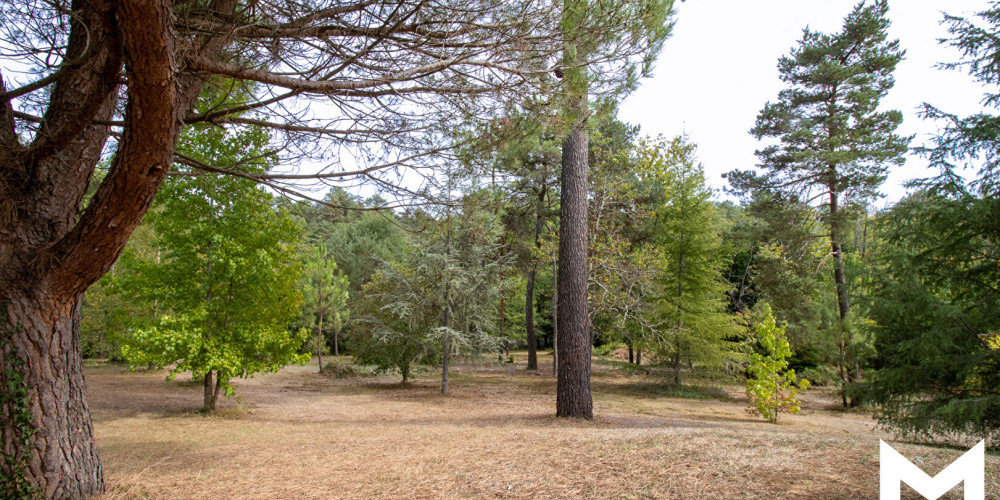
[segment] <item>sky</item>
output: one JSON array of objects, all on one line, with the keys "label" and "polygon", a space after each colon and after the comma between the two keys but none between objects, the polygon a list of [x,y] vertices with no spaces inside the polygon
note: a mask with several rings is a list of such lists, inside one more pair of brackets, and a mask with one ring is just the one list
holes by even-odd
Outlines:
[{"label": "sky", "polygon": [[[708,183],[718,190],[727,185],[721,173],[755,167],[758,142],[748,133],[765,102],[774,101],[784,85],[779,78],[776,61],[791,50],[801,38],[803,28],[830,33],[840,31],[845,17],[857,2],[853,0],[691,0],[676,3],[676,25],[656,64],[653,77],[642,81],[640,88],[620,105],[619,119],[641,126],[641,134],[675,136],[686,132],[698,147],[698,156],[704,167]],[[905,118],[898,130],[902,135],[916,135],[911,146],[923,144],[936,130],[934,123],[919,119],[916,108],[926,101],[947,112],[965,116],[982,109],[983,89],[963,71],[935,69],[938,63],[958,60],[959,52],[936,41],[948,35],[941,12],[964,16],[987,9],[988,0],[889,0],[890,38],[898,39],[907,56],[895,69],[896,85],[882,101],[881,110],[898,109]],[[882,189],[885,203],[895,202],[906,193],[905,180],[933,175],[922,158],[910,155],[905,165],[892,170]]]}]

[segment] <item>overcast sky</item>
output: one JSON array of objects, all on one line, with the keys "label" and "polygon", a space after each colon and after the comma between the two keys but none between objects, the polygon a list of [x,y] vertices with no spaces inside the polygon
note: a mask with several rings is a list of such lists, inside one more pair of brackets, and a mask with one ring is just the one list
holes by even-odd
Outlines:
[{"label": "overcast sky", "polygon": [[[690,0],[676,3],[676,26],[657,62],[653,77],[642,82],[640,89],[623,102],[618,118],[641,126],[642,134],[674,136],[686,131],[697,145],[709,185],[719,189],[726,185],[721,173],[755,166],[758,142],[748,133],[765,102],[775,100],[783,86],[777,72],[777,60],[798,43],[804,27],[823,32],[838,32],[856,0]],[[983,90],[964,72],[935,69],[937,63],[957,60],[959,52],[936,41],[948,34],[941,23],[942,10],[954,15],[966,15],[987,9],[988,0],[890,0],[891,37],[898,38],[907,56],[896,69],[896,85],[882,103],[883,109],[897,109],[905,114],[900,133],[917,135],[912,145],[923,143],[935,130],[933,123],[921,121],[915,111],[924,100],[946,111],[964,115],[980,109]],[[895,201],[905,194],[904,181],[929,175],[924,159],[910,156],[904,166],[893,171],[883,188],[887,201]]]}]

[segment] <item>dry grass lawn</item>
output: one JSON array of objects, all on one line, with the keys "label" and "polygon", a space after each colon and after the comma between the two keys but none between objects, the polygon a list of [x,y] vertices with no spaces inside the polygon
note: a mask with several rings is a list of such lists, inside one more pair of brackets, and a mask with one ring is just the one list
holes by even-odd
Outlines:
[{"label": "dry grass lawn", "polygon": [[[596,418],[592,421],[554,418],[555,382],[544,365],[540,376],[517,368],[459,366],[452,376],[449,396],[439,394],[439,374],[430,370],[404,386],[394,376],[338,378],[316,374],[316,365],[288,367],[279,373],[238,382],[238,397],[224,403],[218,416],[200,417],[201,387],[185,381],[164,382],[164,373],[130,373],[118,367],[88,368],[89,398],[108,487],[104,499],[509,498],[802,498],[819,499],[878,498],[878,440],[893,437],[875,430],[869,415],[839,411],[836,397],[826,389],[810,389],[800,415],[786,415],[774,426],[745,413],[746,399],[737,386],[725,388],[720,399],[691,399],[660,395],[652,375],[628,375],[597,362],[593,382]],[[959,456],[964,450],[891,442],[902,453],[932,475]],[[1000,457],[987,456],[987,493],[994,499],[1000,490],[996,473]],[[958,489],[947,498],[961,498]],[[920,498],[905,486],[910,498]]]}]

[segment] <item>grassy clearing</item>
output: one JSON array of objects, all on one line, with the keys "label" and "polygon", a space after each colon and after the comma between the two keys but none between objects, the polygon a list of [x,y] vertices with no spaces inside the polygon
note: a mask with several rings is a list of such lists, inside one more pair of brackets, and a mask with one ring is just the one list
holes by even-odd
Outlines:
[{"label": "grassy clearing", "polygon": [[[589,421],[554,419],[555,380],[551,377],[551,356],[540,356],[541,374],[531,374],[514,366],[482,367],[461,364],[452,373],[449,396],[439,395],[438,373],[426,370],[405,386],[392,376],[319,376],[315,366],[289,367],[279,373],[239,382],[238,398],[224,403],[218,416],[199,417],[201,386],[163,380],[164,373],[128,373],[118,367],[100,366],[87,369],[90,402],[109,491],[105,499],[162,498],[483,498],[877,498],[879,438],[892,438],[873,429],[871,418],[858,412],[839,412],[833,392],[822,389],[807,392],[800,415],[783,415],[778,425],[770,425],[745,413],[747,401],[739,387],[704,384],[669,391],[656,384],[657,378],[639,373],[626,374],[596,362],[593,382],[596,419]],[[960,455],[962,450],[894,442],[895,448],[933,475]],[[987,456],[987,492],[997,494],[1000,456]],[[962,498],[956,490],[945,498]],[[521,353],[516,366],[525,366]]]}]

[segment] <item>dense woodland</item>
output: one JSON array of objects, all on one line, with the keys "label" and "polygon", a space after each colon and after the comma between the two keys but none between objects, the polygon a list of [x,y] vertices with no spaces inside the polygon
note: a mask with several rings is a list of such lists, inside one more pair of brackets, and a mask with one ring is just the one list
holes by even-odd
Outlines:
[{"label": "dense woodland", "polygon": [[[759,163],[728,172],[725,192],[711,189],[690,137],[652,137],[616,118],[616,106],[652,65],[674,21],[671,2],[540,3],[362,2],[320,9],[292,3],[156,2],[151,14],[125,1],[101,41],[78,42],[107,12],[74,4],[55,32],[27,19],[50,6],[33,2],[4,17],[5,55],[42,59],[48,32],[61,43],[62,63],[40,73],[45,79],[18,88],[5,81],[5,107],[0,112],[0,249],[4,384],[19,388],[3,395],[4,482],[6,489],[53,497],[101,491],[101,471],[59,484],[42,478],[51,469],[87,470],[96,458],[38,455],[40,426],[60,401],[26,403],[45,384],[70,384],[56,394],[75,394],[73,374],[51,374],[29,355],[44,338],[79,343],[58,357],[107,359],[141,370],[167,368],[171,378],[189,371],[204,387],[204,413],[236,391],[233,381],[315,359],[320,372],[356,365],[409,380],[416,367],[435,367],[447,394],[450,362],[510,365],[512,350],[527,350],[526,370],[538,371],[540,356],[552,356],[559,387],[557,415],[590,417],[590,355],[623,355],[625,369],[653,372],[663,386],[684,386],[692,378],[745,385],[754,413],[771,422],[798,409],[796,395],[812,386],[836,388],[843,406],[871,411],[883,427],[904,435],[943,439],[974,436],[995,447],[1000,425],[1000,124],[1000,91],[985,95],[983,112],[965,118],[937,108],[930,92],[922,115],[940,126],[938,136],[926,144],[896,133],[903,114],[881,106],[905,51],[886,34],[891,16],[886,0],[859,2],[836,33],[805,30],[799,43],[777,61],[784,89],[762,107],[751,133],[760,140]],[[973,18],[945,17],[953,44],[965,57],[947,64],[995,90],[1000,83],[1000,3]],[[170,14],[176,25],[201,26],[201,33],[165,29],[167,46],[200,47],[201,55],[164,55],[187,68],[177,76],[162,76],[156,61],[135,37],[143,22]],[[893,204],[878,201],[888,172],[902,167],[910,152],[928,161],[937,174],[911,183],[907,196]],[[72,88],[79,69],[128,79],[124,87]],[[148,96],[159,85],[158,74],[179,90],[166,105]],[[65,144],[78,135],[93,143],[77,152]],[[91,104],[72,104],[74,92],[92,92]]]}]

